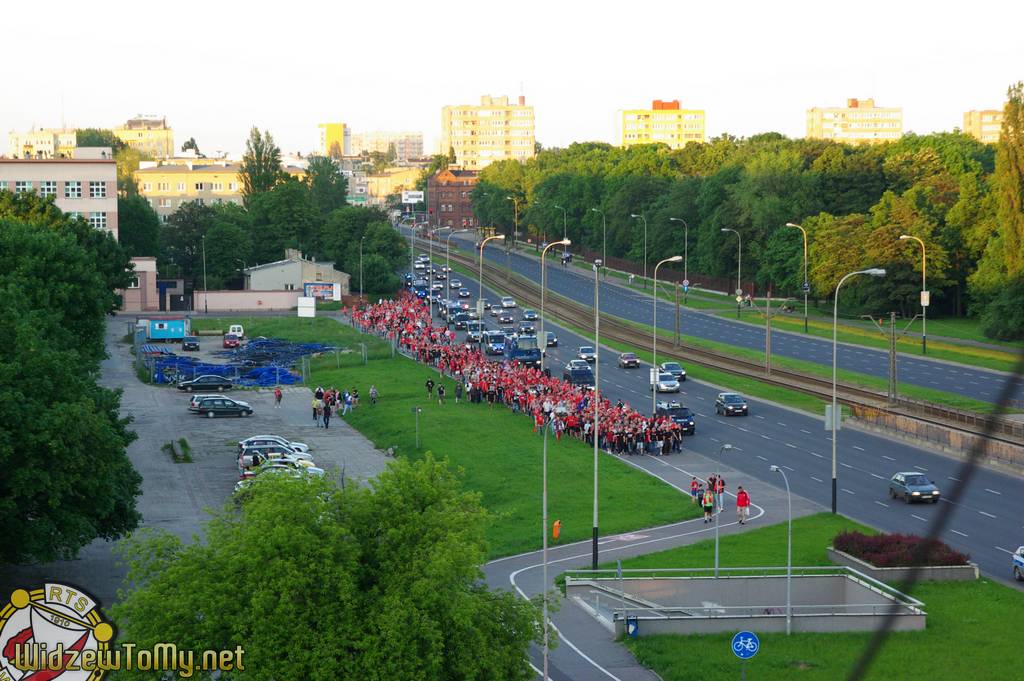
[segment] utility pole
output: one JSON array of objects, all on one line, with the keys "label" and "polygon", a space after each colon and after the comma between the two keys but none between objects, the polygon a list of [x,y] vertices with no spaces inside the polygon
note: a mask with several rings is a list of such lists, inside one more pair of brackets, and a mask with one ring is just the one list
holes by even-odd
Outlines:
[{"label": "utility pole", "polygon": [[680,323],[681,315],[679,294],[680,290],[680,286],[679,282],[676,282],[675,293],[676,316],[675,317],[675,331],[674,346],[679,348],[681,339],[680,327],[681,327]]},{"label": "utility pole", "polygon": [[771,289],[769,288],[767,292],[765,314],[765,322],[766,326],[765,337],[765,367],[767,376],[771,376],[771,343],[772,339],[771,328],[771,311],[770,307],[771,299]]},{"label": "utility pole", "polygon": [[890,332],[889,355],[889,383],[888,398],[890,406],[897,404],[897,376],[896,329],[896,311],[890,312]]}]

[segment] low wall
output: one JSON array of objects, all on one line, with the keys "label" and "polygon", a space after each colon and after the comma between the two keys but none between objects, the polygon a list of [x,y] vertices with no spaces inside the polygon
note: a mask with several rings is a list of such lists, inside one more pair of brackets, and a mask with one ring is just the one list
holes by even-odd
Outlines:
[{"label": "low wall", "polygon": [[[834,563],[850,567],[874,579],[890,584],[908,581],[913,568],[907,567],[877,567],[845,552],[828,547],[827,551],[829,559]],[[931,566],[918,568],[918,580],[931,581],[970,581],[979,579],[979,567],[971,562],[968,566]]]},{"label": "low wall", "polygon": [[303,291],[295,290],[265,291],[249,290],[219,290],[217,291],[194,291],[193,311],[198,312],[289,311],[297,307],[297,301]]}]

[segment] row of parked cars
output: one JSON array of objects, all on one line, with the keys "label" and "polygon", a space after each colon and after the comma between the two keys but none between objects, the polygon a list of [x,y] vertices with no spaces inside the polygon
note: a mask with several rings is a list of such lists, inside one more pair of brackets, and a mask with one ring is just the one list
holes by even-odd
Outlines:
[{"label": "row of parked cars", "polygon": [[220,392],[232,387],[231,381],[220,376],[209,375],[197,377],[191,381],[183,382],[190,384],[184,388],[180,383],[178,389],[190,391],[197,389],[212,390],[217,390],[217,393],[197,393],[190,396],[188,410],[193,413],[211,418],[222,416],[249,417],[254,413],[252,406],[247,402],[228,397]]},{"label": "row of parked cars", "polygon": [[290,440],[278,435],[271,434],[253,436],[238,442],[237,455],[237,464],[240,477],[235,486],[235,492],[240,492],[252,484],[253,480],[262,475],[288,475],[296,477],[310,476],[322,477],[325,469],[315,466],[308,444]]}]

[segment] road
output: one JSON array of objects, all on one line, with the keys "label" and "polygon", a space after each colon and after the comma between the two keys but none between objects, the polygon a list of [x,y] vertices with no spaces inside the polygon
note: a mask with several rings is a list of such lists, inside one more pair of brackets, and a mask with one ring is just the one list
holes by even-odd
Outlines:
[{"label": "road", "polygon": [[[898,362],[899,382],[962,395],[986,402],[995,402],[1009,378],[1009,374],[927,359],[901,353]],[[764,351],[765,329],[698,310],[684,308],[681,313],[681,329],[683,334],[754,350]],[[650,296],[609,281],[602,283],[600,292],[602,312],[640,323],[652,324],[653,310]],[[833,346],[827,340],[801,334],[774,330],[772,338],[773,355],[803,360],[831,366]],[[562,267],[553,255],[554,262],[547,262],[547,277],[549,290],[581,303],[593,304],[593,281],[591,276],[575,267]],[[840,368],[882,378],[888,377],[888,352],[844,343],[837,359]],[[516,252],[508,256],[501,247],[485,248],[485,258],[501,266],[509,265],[512,270],[533,281],[540,281],[540,262],[534,257]],[[660,302],[658,311],[659,329],[666,333],[675,333],[675,304]],[[464,250],[473,251],[473,234],[460,234],[452,237]],[[1015,399],[1024,399],[1024,386],[1014,394]]]}]

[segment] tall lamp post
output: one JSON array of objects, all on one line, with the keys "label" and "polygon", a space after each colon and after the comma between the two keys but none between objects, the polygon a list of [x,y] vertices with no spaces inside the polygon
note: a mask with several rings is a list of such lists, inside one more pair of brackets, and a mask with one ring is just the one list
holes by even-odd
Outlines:
[{"label": "tall lamp post", "polygon": [[731,232],[736,234],[738,239],[738,258],[737,281],[736,295],[738,299],[737,302],[737,318],[740,318],[740,310],[742,302],[741,265],[742,267],[742,239],[740,234],[737,230],[729,228],[721,228],[721,232]]},{"label": "tall lamp post", "polygon": [[565,208],[558,205],[553,205],[554,208],[560,209],[563,213],[563,240],[567,240],[567,211]]},{"label": "tall lamp post", "polygon": [[686,283],[684,290],[684,304],[686,304],[688,297],[689,280],[688,275],[688,224],[683,218],[670,217],[669,221],[681,222],[684,226],[684,279]]},{"label": "tall lamp post", "polygon": [[518,235],[518,224],[519,202],[519,198],[510,194],[509,196],[506,196],[506,200],[509,200],[513,201],[514,207],[514,229],[512,243],[513,250],[515,247]]},{"label": "tall lamp post", "polygon": [[798,224],[787,222],[785,226],[801,230],[803,241],[803,282],[802,287],[804,298],[804,331],[808,334],[808,296],[810,288],[808,277],[808,236],[805,228]]},{"label": "tall lamp post", "polygon": [[603,245],[602,250],[602,264],[605,268],[604,273],[604,279],[607,275],[607,243],[606,220],[605,212],[599,208],[590,209],[594,212],[600,213],[602,218],[602,241]]},{"label": "tall lamp post", "polygon": [[631,217],[635,219],[639,219],[643,221],[644,229],[644,254],[643,259],[644,267],[643,278],[644,276],[643,286],[646,290],[647,266],[647,222],[645,217],[641,214],[631,214]]},{"label": "tall lamp post", "polygon": [[788,520],[787,545],[786,619],[786,632],[789,636],[792,631],[792,607],[791,588],[792,566],[792,511],[790,487],[785,473],[778,465],[770,465],[770,471],[780,473],[783,477],[787,494]]},{"label": "tall lamp post", "polygon": [[504,235],[495,235],[483,239],[480,244],[479,261],[478,297],[477,306],[477,311],[480,317],[481,325],[483,322],[483,294],[482,277],[483,255],[485,245],[488,241],[498,239],[505,239]]},{"label": "tall lamp post", "polygon": [[837,447],[838,431],[841,420],[837,407],[837,326],[839,292],[842,285],[849,278],[858,275],[867,275],[877,277],[884,277],[887,270],[880,268],[872,268],[848,273],[839,280],[834,295],[833,342],[832,357],[832,395],[831,408],[826,419],[826,429],[831,431],[832,453],[832,510],[833,514],[837,513]]},{"label": "tall lamp post", "polygon": [[922,354],[926,354],[927,349],[926,342],[926,312],[929,302],[929,297],[926,284],[926,249],[925,244],[921,238],[910,235],[900,235],[899,240],[915,240],[921,245],[922,269],[921,304],[922,312]]},{"label": "tall lamp post", "polygon": [[543,607],[543,681],[548,681],[549,656],[548,585],[548,542],[547,537],[548,515],[547,502],[548,498],[547,479],[547,467],[548,433],[550,429],[548,421],[550,415],[544,411],[542,467],[542,561]]},{"label": "tall lamp post", "polygon": [[563,239],[546,245],[541,253],[541,302],[540,319],[541,325],[539,339],[543,344],[543,349],[541,353],[541,371],[545,366],[547,341],[545,327],[546,276],[545,257],[548,250],[555,246],[566,246],[571,245],[570,239]]},{"label": "tall lamp post", "polygon": [[669,262],[678,262],[682,260],[682,256],[676,255],[668,258],[664,259],[657,263],[654,269],[653,292],[654,294],[652,298],[653,304],[653,344],[652,353],[653,357],[652,366],[653,377],[652,386],[652,419],[656,414],[657,388],[658,381],[657,348],[657,308],[658,304],[657,289],[657,276],[658,270],[662,264]]},{"label": "tall lamp post", "polygon": [[[593,495],[592,570],[598,570],[598,477],[599,443],[600,365],[600,328],[599,287],[599,273],[603,263],[603,260],[595,260],[593,266],[594,276],[595,350],[597,354],[594,370],[595,371],[593,433],[594,456],[593,461]],[[543,341],[546,348],[546,336]]]},{"label": "tall lamp post", "polygon": [[202,238],[202,250],[203,266],[204,312],[208,314],[208,297],[207,274],[206,262],[205,239],[205,234]]},{"label": "tall lamp post", "polygon": [[363,303],[364,290],[363,267],[363,245],[366,235],[360,238],[359,253],[359,267],[360,289],[360,303]]},{"label": "tall lamp post", "polygon": [[[716,579],[719,575],[719,518],[723,509],[720,508],[715,515],[715,539],[714,562],[714,575]],[[716,477],[720,477],[722,455],[722,451],[727,450],[732,450],[733,446],[727,443],[721,445],[719,450],[718,463]]]},{"label": "tall lamp post", "polygon": [[452,236],[459,233],[471,232],[474,230],[469,229],[453,230],[446,238],[446,247],[445,251],[446,255],[446,287],[450,297],[451,292],[450,251],[450,241]]}]

